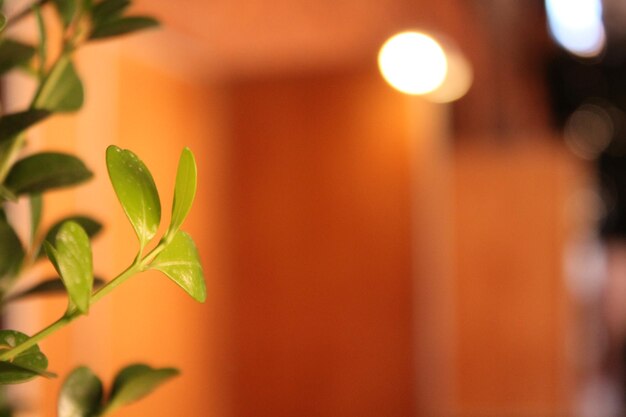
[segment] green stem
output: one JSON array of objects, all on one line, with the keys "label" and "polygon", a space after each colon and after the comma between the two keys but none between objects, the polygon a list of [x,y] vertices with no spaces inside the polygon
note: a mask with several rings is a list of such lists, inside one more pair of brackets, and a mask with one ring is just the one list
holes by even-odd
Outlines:
[{"label": "green stem", "polygon": [[[132,264],[116,277],[98,290],[92,296],[90,302],[90,307],[93,305],[117,287],[126,281],[132,276],[147,269],[152,260],[165,248],[166,242],[162,241],[141,260],[137,259]],[[82,314],[79,311],[71,307],[63,316],[22,343],[0,354],[0,361],[6,361],[11,359],[38,343],[50,335],[68,324]]]},{"label": "green stem", "polygon": [[42,83],[46,75],[47,45],[47,35],[46,31],[45,24],[41,11],[41,7],[38,5],[34,5],[33,9],[36,19],[39,36],[40,41],[38,47],[39,69],[38,75]]},{"label": "green stem", "polygon": [[138,263],[135,262],[119,275],[115,278],[102,287],[93,294],[90,301],[90,306],[94,304],[124,282],[133,275],[141,271]]},{"label": "green stem", "polygon": [[13,348],[0,354],[0,361],[6,361],[11,359],[38,343],[45,338],[63,327],[79,316],[74,312],[70,313],[70,311],[56,321],[29,338],[29,339]]}]

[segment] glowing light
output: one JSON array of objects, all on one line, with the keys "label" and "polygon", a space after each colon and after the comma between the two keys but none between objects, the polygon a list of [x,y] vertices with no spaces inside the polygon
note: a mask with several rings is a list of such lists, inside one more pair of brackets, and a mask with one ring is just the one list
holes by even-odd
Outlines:
[{"label": "glowing light", "polygon": [[386,81],[393,87],[406,94],[419,95],[431,92],[439,87],[443,83],[447,73],[448,67],[446,56],[442,48],[431,36],[418,32],[404,32],[391,37],[382,47],[378,57],[379,68]]},{"label": "glowing light", "polygon": [[448,103],[459,99],[465,95],[471,86],[473,79],[473,73],[471,65],[462,53],[453,45],[444,43],[442,45],[445,52],[448,65],[448,69],[444,80],[440,86],[424,96],[431,101],[439,103]]},{"label": "glowing light", "polygon": [[602,19],[602,7],[601,0],[546,0],[546,7],[550,29],[553,36],[558,43],[573,54],[583,57],[593,57],[601,53],[604,48],[606,40],[604,25]]}]

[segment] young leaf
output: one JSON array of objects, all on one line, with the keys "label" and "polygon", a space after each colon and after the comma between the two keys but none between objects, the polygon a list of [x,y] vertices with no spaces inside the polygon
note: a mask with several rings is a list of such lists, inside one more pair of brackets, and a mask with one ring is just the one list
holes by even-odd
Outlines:
[{"label": "young leaf", "polygon": [[[78,223],[85,231],[90,238],[92,238],[98,234],[102,229],[102,224],[96,220],[86,216],[71,216],[64,218],[57,222],[49,229],[43,240],[53,244],[55,242],[57,234],[63,224],[68,221],[72,221]],[[36,258],[44,256],[43,248],[40,248],[37,252]]]},{"label": "young leaf", "polygon": [[30,241],[32,246],[37,235],[41,221],[42,212],[43,206],[43,199],[40,193],[35,193],[30,196]]},{"label": "young leaf", "polygon": [[186,232],[178,231],[172,240],[161,253],[160,252],[150,265],[151,269],[159,270],[171,279],[197,301],[204,302],[206,298],[206,287],[203,275],[202,267],[200,263],[198,253],[192,238]]},{"label": "young leaf", "polygon": [[33,125],[47,118],[51,114],[48,110],[32,109],[20,112],[5,115],[0,118],[0,143],[11,140],[24,131]]},{"label": "young leaf", "polygon": [[69,374],[63,384],[59,395],[57,417],[94,417],[98,415],[102,405],[103,391],[102,381],[88,368],[83,366],[75,369]]},{"label": "young leaf", "polygon": [[25,64],[32,59],[35,53],[35,48],[31,46],[11,39],[5,38],[0,43],[0,74],[3,74],[17,67]]},{"label": "young leaf", "polygon": [[11,276],[17,273],[24,257],[24,251],[17,235],[11,226],[6,220],[2,219],[0,222],[0,278],[7,276]]},{"label": "young leaf", "polygon": [[73,19],[77,9],[77,0],[53,0],[56,9],[62,21],[65,28],[67,28],[71,23]]},{"label": "young leaf", "polygon": [[161,207],[157,189],[151,174],[145,165],[135,154],[128,150],[124,150],[112,145],[107,148],[106,159],[109,176],[114,189],[119,200],[139,239],[141,249],[154,236],[159,226],[161,215]]},{"label": "young leaf", "polygon": [[159,22],[155,19],[151,17],[141,16],[131,16],[127,17],[122,17],[118,19],[105,21],[101,23],[93,29],[89,37],[92,40],[101,39],[128,34],[138,31],[159,26]]},{"label": "young leaf", "polygon": [[[48,278],[37,284],[20,292],[10,295],[4,299],[4,302],[10,302],[40,295],[53,295],[66,293],[66,289],[63,281],[59,278]],[[94,289],[101,287],[105,282],[101,277],[94,277],[93,286]]]},{"label": "young leaf", "polygon": [[[0,361],[0,384],[14,384],[27,381],[38,375],[45,376],[51,376],[55,375],[47,372],[48,360],[36,344],[14,357],[12,362]],[[8,350],[26,341],[29,337],[21,332],[10,330],[0,330],[0,351]]]},{"label": "young leaf", "polygon": [[17,195],[26,194],[39,193],[50,189],[63,187],[78,184],[92,177],[92,174],[85,166],[81,160],[71,155],[59,153],[45,152],[31,155],[17,162],[11,169],[4,184]]},{"label": "young leaf", "polygon": [[56,236],[55,247],[47,242],[45,244],[46,250],[52,262],[64,283],[67,290],[70,301],[70,307],[74,306],[81,312],[85,314],[88,312],[93,284],[93,272],[91,246],[87,235],[80,225],[72,221],[68,221],[62,225]]},{"label": "young leaf", "polygon": [[104,414],[108,413],[122,406],[136,401],[146,396],[168,380],[178,375],[179,371],[174,368],[166,368],[154,369],[149,366],[142,364],[134,364],[126,367],[118,373],[115,378],[110,399],[103,413]]},{"label": "young leaf", "polygon": [[197,177],[197,169],[193,153],[186,147],[182,153],[179,162],[177,172],[172,211],[172,216],[168,233],[175,234],[182,224],[190,210],[196,193]]},{"label": "young leaf", "polygon": [[81,108],[84,100],[83,86],[71,61],[69,55],[63,55],[56,63],[48,75],[43,82],[35,98],[33,108],[46,110],[54,112],[70,112],[75,111]]}]

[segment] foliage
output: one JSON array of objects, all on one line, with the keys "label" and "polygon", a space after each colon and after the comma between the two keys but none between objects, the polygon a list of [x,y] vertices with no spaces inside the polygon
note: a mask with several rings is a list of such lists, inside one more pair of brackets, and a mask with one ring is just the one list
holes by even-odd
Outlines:
[{"label": "foliage", "polygon": [[[48,294],[67,294],[68,304],[65,313],[50,325],[31,336],[15,330],[0,330],[0,384],[22,383],[36,377],[55,377],[48,369],[48,360],[38,345],[40,341],[89,311],[94,304],[132,276],[150,269],[159,270],[197,301],[204,302],[206,290],[197,250],[191,237],[180,229],[195,197],[197,168],[193,154],[186,147],[182,152],[177,171],[170,223],[163,235],[155,239],[161,220],[161,204],[157,187],[149,170],[133,152],[111,145],[106,151],[106,163],[110,180],[119,201],[138,239],[138,249],[132,264],[108,282],[94,275],[90,240],[102,230],[100,222],[87,216],[75,214],[56,221],[47,231],[40,230],[45,192],[56,189],[77,186],[90,179],[93,174],[77,156],[45,151],[22,156],[28,129],[57,113],[75,112],[82,107],[84,98],[83,86],[74,63],[74,54],[81,47],[89,43],[159,26],[153,17],[127,15],[131,0],[40,0],[8,19],[0,12],[0,76],[16,69],[36,77],[37,85],[29,108],[0,116],[0,306],[22,298]],[[58,413],[60,417],[105,415],[124,405],[141,398],[179,373],[173,368],[154,369],[145,364],[134,364],[120,370],[106,398],[101,380],[85,367],[76,368],[66,379],[59,397]],[[45,278],[32,287],[18,292],[13,288],[25,271],[43,259],[46,254],[59,276]],[[48,54],[48,36],[42,7],[53,7],[63,28],[61,53],[51,60]],[[30,233],[28,237],[19,236],[10,218],[10,205],[21,199],[30,201]],[[28,16],[33,16],[40,36],[37,44],[28,44],[6,34],[8,28]],[[2,415],[10,415],[10,410],[0,404]]]}]

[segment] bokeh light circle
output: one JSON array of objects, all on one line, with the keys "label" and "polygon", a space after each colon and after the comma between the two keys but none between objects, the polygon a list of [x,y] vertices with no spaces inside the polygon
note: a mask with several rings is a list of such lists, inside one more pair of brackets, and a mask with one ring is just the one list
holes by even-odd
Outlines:
[{"label": "bokeh light circle", "polygon": [[378,58],[379,68],[384,78],[392,87],[406,94],[419,95],[426,94],[435,90],[444,82],[448,68],[446,56],[442,47],[431,37],[423,33],[410,31],[395,35],[385,42],[380,51]]}]

